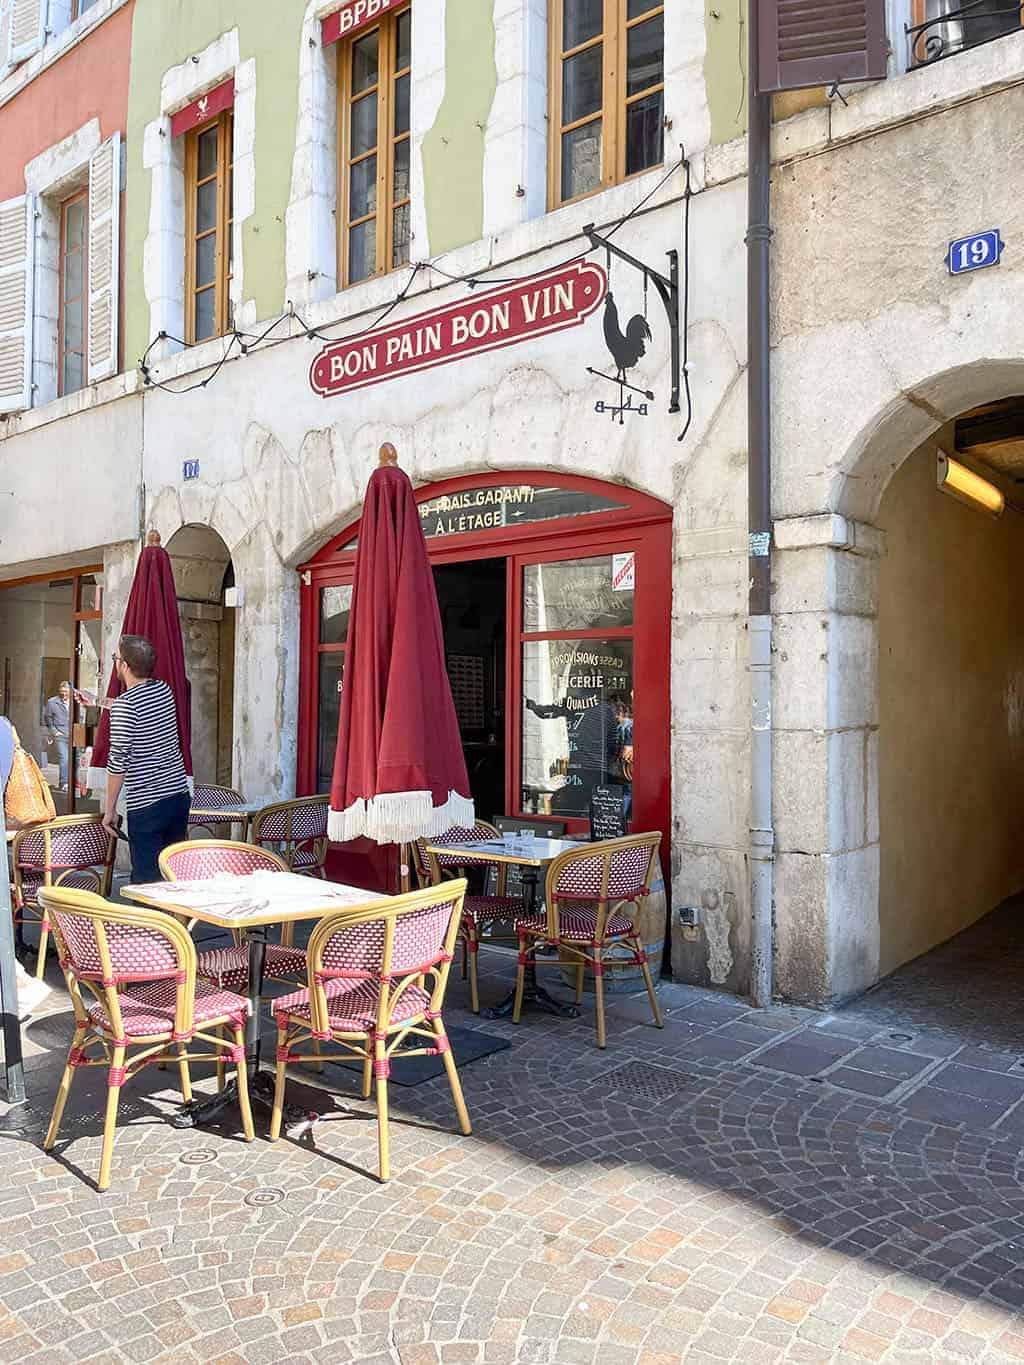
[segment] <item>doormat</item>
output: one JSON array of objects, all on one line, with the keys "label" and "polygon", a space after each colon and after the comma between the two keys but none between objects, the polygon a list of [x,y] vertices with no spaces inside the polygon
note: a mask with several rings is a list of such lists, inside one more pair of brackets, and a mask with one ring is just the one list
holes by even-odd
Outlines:
[{"label": "doormat", "polygon": [[[470,1063],[510,1047],[510,1041],[473,1029],[450,1027],[447,1031],[456,1063],[460,1070]],[[394,1056],[388,1081],[403,1086],[411,1087],[446,1075],[443,1060],[440,1056],[418,1056],[408,1057]],[[335,1060],[329,1063],[362,1076],[362,1063],[356,1060],[346,1061]]]}]

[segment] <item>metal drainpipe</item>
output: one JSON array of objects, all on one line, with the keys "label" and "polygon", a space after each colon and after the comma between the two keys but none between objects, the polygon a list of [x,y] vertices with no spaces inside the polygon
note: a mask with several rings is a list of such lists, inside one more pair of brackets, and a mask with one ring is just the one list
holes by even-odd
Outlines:
[{"label": "metal drainpipe", "polygon": [[747,376],[749,584],[748,623],[751,688],[751,787],[750,820],[751,998],[757,1008],[771,1004],[773,983],[774,836],[772,810],[771,418],[769,296],[771,95],[756,93],[757,34],[755,15],[757,0],[748,0],[748,179],[747,286],[748,370]]}]

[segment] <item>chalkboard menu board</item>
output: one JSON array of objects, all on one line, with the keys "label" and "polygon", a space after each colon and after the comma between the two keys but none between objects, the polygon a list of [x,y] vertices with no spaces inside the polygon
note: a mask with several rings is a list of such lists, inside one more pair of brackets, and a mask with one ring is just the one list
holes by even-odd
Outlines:
[{"label": "chalkboard menu board", "polygon": [[619,785],[595,786],[591,797],[590,809],[591,841],[623,837],[627,833],[624,800],[624,788]]}]

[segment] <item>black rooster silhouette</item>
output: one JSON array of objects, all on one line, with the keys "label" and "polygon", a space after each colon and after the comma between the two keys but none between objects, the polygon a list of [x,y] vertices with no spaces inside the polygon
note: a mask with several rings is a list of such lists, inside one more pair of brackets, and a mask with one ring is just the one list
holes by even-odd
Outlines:
[{"label": "black rooster silhouette", "polygon": [[611,291],[605,297],[604,307],[603,330],[607,346],[617,366],[616,378],[620,383],[625,382],[626,371],[636,366],[640,358],[644,356],[647,342],[653,340],[650,328],[644,316],[636,314],[629,320],[624,336],[620,328],[618,312]]}]

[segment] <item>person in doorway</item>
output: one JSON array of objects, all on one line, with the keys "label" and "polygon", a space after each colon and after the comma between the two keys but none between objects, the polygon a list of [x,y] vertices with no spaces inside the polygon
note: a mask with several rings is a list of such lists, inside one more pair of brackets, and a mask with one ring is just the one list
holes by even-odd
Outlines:
[{"label": "person in doorway", "polygon": [[46,701],[44,712],[47,745],[56,752],[59,774],[59,790],[66,791],[68,782],[68,762],[69,752],[71,687],[69,681],[61,681],[57,694]]},{"label": "person in doorway", "polygon": [[190,792],[179,740],[175,698],[168,684],[152,677],[156,654],[152,643],[142,636],[122,636],[114,661],[118,677],[126,691],[110,706],[110,744],[104,826],[113,833],[118,833],[116,810],[122,787],[125,791],[133,884],[160,880],[158,855],[165,846],[186,839]]},{"label": "person in doorway", "polygon": [[627,821],[631,818],[632,800],[633,726],[632,703],[633,694],[631,690],[628,700],[624,694],[616,694],[610,699],[615,709],[617,722],[619,745],[618,779],[623,787],[624,814]]}]

